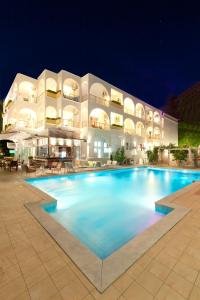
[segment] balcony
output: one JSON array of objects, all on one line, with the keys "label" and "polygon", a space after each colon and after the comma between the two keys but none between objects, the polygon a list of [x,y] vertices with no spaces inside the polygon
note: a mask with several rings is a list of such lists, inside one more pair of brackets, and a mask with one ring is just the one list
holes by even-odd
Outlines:
[{"label": "balcony", "polygon": [[6,124],[5,127],[5,132],[13,131],[15,128],[15,124]]},{"label": "balcony", "polygon": [[58,91],[46,90],[46,96],[56,99],[60,97],[61,95],[61,91],[60,90]]},{"label": "balcony", "polygon": [[80,97],[78,96],[76,96],[72,94],[67,94],[63,93],[63,98],[73,101],[78,102],[80,102]]},{"label": "balcony", "polygon": [[112,97],[111,102],[114,107],[121,108],[123,108],[123,104],[121,103],[120,99],[113,99]]},{"label": "balcony", "polygon": [[11,99],[9,100],[8,100],[7,104],[5,106],[5,111],[6,111],[12,106],[13,102],[13,100]]},{"label": "balcony", "polygon": [[80,122],[72,120],[73,119],[63,119],[62,123],[64,127],[67,127],[80,128]]},{"label": "balcony", "polygon": [[95,103],[98,104],[108,107],[109,107],[110,103],[108,99],[103,98],[90,94],[90,100]]},{"label": "balcony", "polygon": [[52,118],[46,117],[46,122],[47,124],[56,125],[60,125],[61,121],[61,118]]},{"label": "balcony", "polygon": [[159,140],[161,138],[160,134],[149,135],[148,133],[147,138],[149,140]]},{"label": "balcony", "polygon": [[17,101],[29,103],[37,103],[37,97],[34,95],[29,95],[31,96],[25,95],[23,95],[22,92],[19,96],[18,94]]},{"label": "balcony", "polygon": [[94,128],[105,130],[109,130],[110,129],[108,124],[99,122],[90,121],[90,125],[93,129]]},{"label": "balcony", "polygon": [[35,124],[33,120],[28,120],[30,121],[24,120],[19,120],[15,123],[11,124],[10,123],[5,125],[5,130],[6,132],[20,130],[31,130],[35,128]]},{"label": "balcony", "polygon": [[158,140],[161,139],[161,135],[159,134],[154,134],[154,139]]},{"label": "balcony", "polygon": [[134,111],[125,107],[124,108],[124,113],[134,116]]},{"label": "balcony", "polygon": [[124,133],[130,135],[134,135],[135,134],[135,130],[133,129],[128,128],[124,128]]},{"label": "balcony", "polygon": [[123,125],[117,124],[111,124],[111,128],[113,129],[122,130],[123,129]]}]

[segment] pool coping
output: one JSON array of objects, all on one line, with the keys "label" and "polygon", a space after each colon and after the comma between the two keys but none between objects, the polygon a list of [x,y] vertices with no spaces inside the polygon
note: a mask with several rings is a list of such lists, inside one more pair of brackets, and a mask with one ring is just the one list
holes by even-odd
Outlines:
[{"label": "pool coping", "polygon": [[175,199],[191,191],[200,182],[195,182],[163,198],[155,203],[155,206],[161,208],[167,208],[174,209],[170,213],[132,239],[127,243],[105,259],[103,261],[99,258],[70,233],[60,224],[41,208],[41,204],[57,202],[57,201],[44,192],[26,182],[22,182],[26,187],[41,196],[41,201],[37,202],[29,202],[24,205],[37,220],[47,231],[76,265],[86,276],[97,289],[102,292],[107,288],[137,260],[165,234],[181,220],[191,209],[172,203]]}]

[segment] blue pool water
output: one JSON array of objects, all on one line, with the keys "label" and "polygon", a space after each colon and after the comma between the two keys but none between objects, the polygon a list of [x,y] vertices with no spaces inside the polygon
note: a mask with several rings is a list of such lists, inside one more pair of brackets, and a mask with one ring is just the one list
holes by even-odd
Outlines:
[{"label": "blue pool water", "polygon": [[164,216],[163,213],[155,211],[155,201],[160,199],[192,183],[192,181],[200,179],[200,172],[164,169],[144,168],[133,168],[129,169],[105,171],[41,178],[27,179],[29,183],[50,195],[57,200],[57,205],[45,205],[43,207],[55,220],[61,224],[72,234],[100,258],[104,259],[145,229],[156,222]]}]

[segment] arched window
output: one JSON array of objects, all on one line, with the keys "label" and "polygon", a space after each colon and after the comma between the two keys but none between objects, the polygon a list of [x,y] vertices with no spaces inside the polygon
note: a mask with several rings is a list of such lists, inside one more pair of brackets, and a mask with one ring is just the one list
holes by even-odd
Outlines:
[{"label": "arched window", "polygon": [[63,84],[63,95],[64,97],[75,101],[79,101],[79,86],[77,82],[73,79],[72,78],[68,78],[67,80],[66,78]]},{"label": "arched window", "polygon": [[109,105],[109,103],[110,97],[108,92],[106,88],[103,84],[99,83],[93,83],[90,88],[90,99],[92,99],[95,103],[100,104],[107,106]]},{"label": "arched window", "polygon": [[148,122],[152,122],[153,120],[153,111],[152,110],[148,110],[146,113],[146,119]]},{"label": "arched window", "polygon": [[130,114],[130,115],[134,115],[134,112],[135,108],[134,103],[132,99],[127,97],[127,98],[124,99],[124,112]]},{"label": "arched window", "polygon": [[17,123],[18,127],[23,128],[25,128],[34,129],[36,125],[36,114],[33,110],[26,108],[22,108],[18,113],[18,119]]},{"label": "arched window", "polygon": [[137,122],[136,125],[136,134],[139,136],[144,136],[144,126],[142,122]]},{"label": "arched window", "polygon": [[35,102],[36,98],[34,97],[36,97],[35,92],[36,94],[36,90],[34,86],[31,82],[26,81],[22,81],[19,85],[19,93],[21,100],[29,102]]},{"label": "arched window", "polygon": [[160,139],[161,137],[161,132],[159,128],[157,127],[155,127],[154,130],[154,138],[156,139]]},{"label": "arched window", "polygon": [[153,128],[152,127],[148,127],[146,130],[146,135],[148,139],[152,139],[153,137]]},{"label": "arched window", "polygon": [[127,118],[126,120],[125,118],[124,125],[124,132],[129,134],[132,135],[135,133],[135,128],[134,123],[131,119]]},{"label": "arched window", "polygon": [[76,107],[71,105],[67,105],[63,110],[63,124],[64,126],[75,127],[80,127],[80,116],[79,111]]},{"label": "arched window", "polygon": [[46,109],[46,118],[55,119],[57,116],[57,112],[55,108],[51,106],[48,106]]},{"label": "arched window", "polygon": [[154,121],[155,123],[159,123],[160,121],[160,115],[158,111],[155,111],[154,114]]},{"label": "arched window", "polygon": [[46,90],[48,91],[52,91],[56,93],[57,91],[57,83],[55,79],[51,78],[47,78],[46,81]]},{"label": "arched window", "polygon": [[95,128],[104,129],[109,129],[110,125],[110,121],[108,116],[106,112],[103,110],[99,108],[95,108],[97,109],[93,109],[90,114],[90,126]]},{"label": "arched window", "polygon": [[137,103],[136,106],[136,115],[139,119],[140,118],[144,119],[145,117],[145,113],[143,105],[141,103]]}]

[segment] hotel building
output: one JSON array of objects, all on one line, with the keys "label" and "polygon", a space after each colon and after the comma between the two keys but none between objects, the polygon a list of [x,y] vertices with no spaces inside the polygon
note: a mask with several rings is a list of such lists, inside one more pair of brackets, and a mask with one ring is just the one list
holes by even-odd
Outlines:
[{"label": "hotel building", "polygon": [[37,79],[32,78],[21,74],[17,74],[4,102],[3,109],[3,131],[0,138],[15,142],[16,157],[26,160],[30,156],[37,158],[55,158],[82,160],[98,160],[105,161],[110,158],[111,153],[115,152],[120,147],[124,145],[127,157],[134,159],[136,163],[142,164],[145,160],[147,150],[159,145],[173,143],[178,144],[178,131],[177,120],[139,99],[91,74],[80,77],[62,70],[58,74],[45,69]]}]

